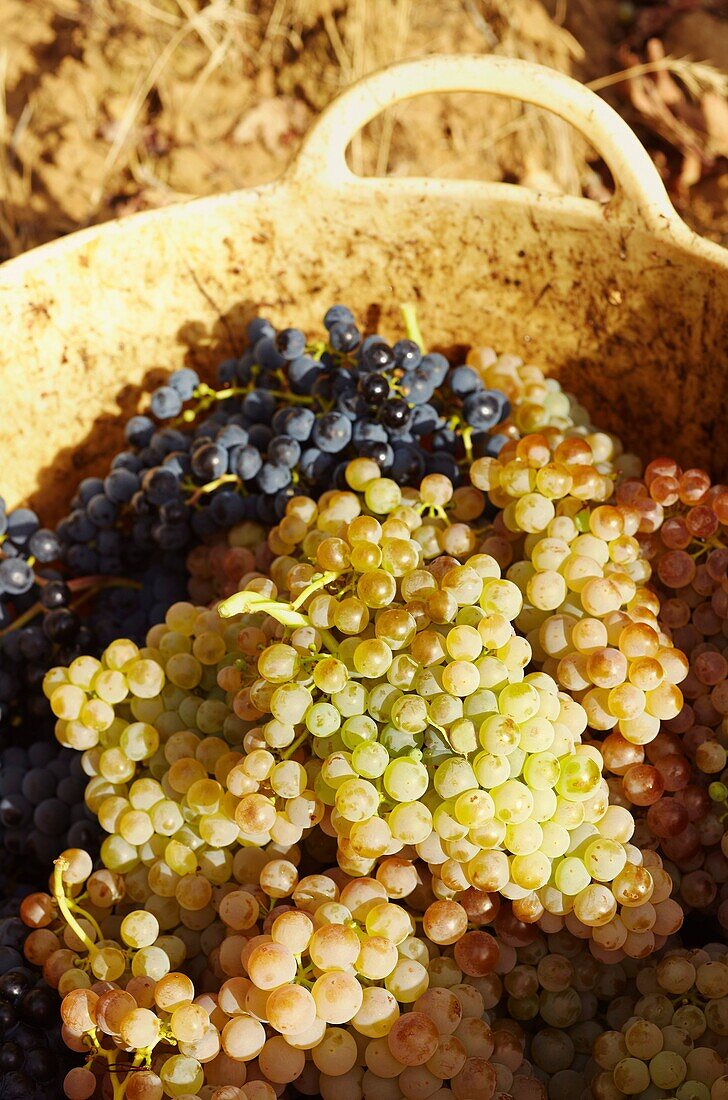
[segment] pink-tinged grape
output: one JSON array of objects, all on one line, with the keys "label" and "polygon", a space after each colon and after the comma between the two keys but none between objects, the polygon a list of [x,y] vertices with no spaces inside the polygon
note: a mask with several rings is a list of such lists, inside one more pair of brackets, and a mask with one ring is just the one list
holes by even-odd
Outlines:
[{"label": "pink-tinged grape", "polygon": [[455,959],[462,972],[472,977],[483,977],[495,969],[498,959],[498,948],[496,940],[486,932],[478,930],[464,934],[455,945]]},{"label": "pink-tinged grape", "polygon": [[69,1100],[89,1100],[96,1088],[96,1078],[90,1070],[80,1067],[75,1067],[66,1074],[63,1084],[64,1093]]},{"label": "pink-tinged grape", "polygon": [[437,1051],[439,1038],[436,1023],[426,1014],[413,1010],[400,1017],[393,1025],[387,1036],[387,1041],[392,1054],[403,1066],[415,1066],[424,1065]]},{"label": "pink-tinged grape", "polygon": [[423,929],[425,933],[433,942],[443,945],[456,943],[466,932],[468,924],[468,915],[461,905],[453,901],[438,901],[431,904],[425,912],[423,920]]},{"label": "pink-tinged grape", "polygon": [[162,1100],[164,1090],[161,1078],[152,1070],[141,1069],[128,1075],[125,1083],[125,1087],[127,1100]]},{"label": "pink-tinged grape", "polygon": [[627,770],[623,776],[622,782],[625,793],[632,803],[639,806],[651,806],[661,798],[665,788],[663,779],[657,768],[649,765],[635,765]]}]

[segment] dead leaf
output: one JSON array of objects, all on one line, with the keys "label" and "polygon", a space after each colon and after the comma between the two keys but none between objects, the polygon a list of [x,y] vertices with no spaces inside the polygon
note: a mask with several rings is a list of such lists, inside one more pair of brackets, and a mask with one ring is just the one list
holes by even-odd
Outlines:
[{"label": "dead leaf", "polygon": [[262,100],[243,117],[233,132],[233,140],[240,144],[262,143],[271,154],[280,154],[292,138],[301,136],[307,128],[311,114],[301,101],[288,96],[279,96]]}]

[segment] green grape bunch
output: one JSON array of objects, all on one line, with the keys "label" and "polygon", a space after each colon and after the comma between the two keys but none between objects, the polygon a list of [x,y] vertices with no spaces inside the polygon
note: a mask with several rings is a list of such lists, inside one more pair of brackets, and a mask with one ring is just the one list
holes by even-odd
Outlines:
[{"label": "green grape bunch", "polygon": [[330,491],[317,502],[294,497],[268,541],[272,558],[267,573],[243,577],[243,588],[214,611],[177,603],[139,651],[129,642],[116,641],[97,662],[81,657],[67,669],[51,669],[44,682],[62,743],[84,750],[84,766],[91,777],[86,800],[108,833],[101,854],[109,870],[131,873],[150,849],[164,865],[155,875],[173,875],[176,901],[185,907],[209,905],[211,885],[231,874],[242,846],[293,848],[316,825],[336,839],[338,867],[351,876],[368,876],[381,859],[396,856],[428,864],[436,898],[452,901],[470,888],[508,898],[520,920],[569,919],[577,930],[601,929],[595,949],[641,953],[663,931],[654,879],[640,851],[629,843],[635,823],[626,809],[610,805],[600,752],[582,741],[588,714],[546,672],[526,672],[533,650],[513,626],[524,606],[520,589],[479,546],[475,529],[449,517],[454,487],[443,475],[428,475],[418,489],[402,489],[368,459],[357,459],[346,468],[350,491]]}]

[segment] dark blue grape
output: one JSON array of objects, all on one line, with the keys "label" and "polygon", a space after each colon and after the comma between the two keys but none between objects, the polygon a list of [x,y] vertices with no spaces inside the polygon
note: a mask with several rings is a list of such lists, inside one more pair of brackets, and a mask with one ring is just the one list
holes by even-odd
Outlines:
[{"label": "dark blue grape", "polygon": [[288,365],[287,375],[290,388],[294,394],[303,395],[310,394],[314,384],[324,371],[322,365],[311,357],[306,355],[302,355]]},{"label": "dark blue grape", "polygon": [[504,407],[502,395],[496,391],[482,390],[471,394],[464,399],[462,414],[467,423],[478,430],[485,431],[497,425],[504,417]]},{"label": "dark blue grape", "polygon": [[243,405],[243,411],[252,423],[259,423],[268,424],[271,420],[276,407],[276,398],[266,390],[258,390],[244,396]]},{"label": "dark blue grape", "polygon": [[33,976],[27,968],[23,967],[4,974],[0,979],[0,1000],[12,1005],[17,1004],[23,996],[34,984]]},{"label": "dark blue grape", "polygon": [[98,555],[89,545],[70,545],[66,554],[66,562],[71,572],[77,576],[88,575],[98,572],[99,568]]},{"label": "dark blue grape", "polygon": [[261,468],[263,463],[262,457],[257,449],[249,445],[233,449],[230,456],[231,471],[243,480],[248,481],[255,477],[258,472]]},{"label": "dark blue grape", "polygon": [[386,370],[393,366],[395,361],[392,349],[383,339],[377,338],[370,342],[364,341],[360,353],[360,364],[362,369],[368,371],[379,371]]},{"label": "dark blue grape", "polygon": [[159,512],[161,518],[164,523],[174,525],[183,523],[189,520],[190,512],[190,508],[182,498],[170,500],[161,505]]},{"label": "dark blue grape", "polygon": [[340,412],[350,420],[352,424],[362,417],[368,414],[369,408],[365,400],[360,395],[355,392],[351,392],[337,396],[336,401],[336,411]]},{"label": "dark blue grape", "polygon": [[425,473],[426,468],[425,457],[419,446],[411,443],[398,443],[393,446],[393,459],[390,469],[390,476],[400,484],[415,484],[421,480]]},{"label": "dark blue grape", "polygon": [[393,348],[394,359],[397,366],[406,371],[412,370],[420,364],[422,357],[421,348],[412,340],[406,338],[396,342]]},{"label": "dark blue grape", "polygon": [[299,442],[295,439],[286,435],[280,435],[273,438],[268,446],[267,457],[269,462],[290,468],[296,465],[300,457],[301,449]]},{"label": "dark blue grape", "polygon": [[274,338],[267,337],[263,337],[255,343],[253,351],[255,362],[261,366],[268,369],[274,370],[278,369],[284,365],[286,360],[277,349]]},{"label": "dark blue grape", "polygon": [[24,777],[22,789],[23,795],[30,801],[35,804],[52,797],[56,790],[57,782],[52,773],[44,768],[36,767],[29,770]]},{"label": "dark blue grape", "polygon": [[229,528],[242,521],[245,517],[245,506],[243,498],[237,493],[231,490],[221,490],[213,496],[210,505],[210,510],[215,520],[221,528]]},{"label": "dark blue grape", "polygon": [[[8,946],[2,946],[0,949],[0,976],[21,966],[23,962],[23,955],[17,950]],[[0,1038],[3,1033],[3,1010],[9,1006],[0,1005]]]},{"label": "dark blue grape", "polygon": [[387,378],[382,374],[376,372],[366,375],[364,375],[360,378],[358,387],[361,395],[370,404],[379,404],[389,397],[390,389],[390,384]]},{"label": "dark blue grape", "polygon": [[281,465],[265,462],[261,468],[257,476],[257,483],[262,492],[267,495],[274,495],[280,490],[286,487],[291,481],[291,473],[290,468]]},{"label": "dark blue grape", "polygon": [[286,423],[293,410],[287,407],[282,407],[277,409],[272,418],[270,427],[275,435],[281,434],[285,434]]},{"label": "dark blue grape", "polygon": [[209,507],[204,507],[193,513],[190,525],[192,530],[200,539],[204,539],[216,533],[219,527]]},{"label": "dark blue grape", "polygon": [[407,429],[411,420],[411,411],[408,403],[400,398],[393,398],[384,402],[380,411],[380,420],[387,427],[393,429]]},{"label": "dark blue grape", "polygon": [[[44,1084],[51,1082],[58,1075],[58,1058],[51,1050],[38,1047],[29,1049],[25,1054],[24,1071],[35,1081]],[[52,1012],[57,1013],[57,998],[53,997]],[[45,1020],[40,1026],[49,1026],[55,1021],[52,1015],[46,1024]]]},{"label": "dark blue grape", "polygon": [[89,850],[89,847],[95,847],[98,842],[98,828],[93,822],[81,820],[73,823],[68,830],[67,839],[67,843],[69,847],[76,847],[85,850]]},{"label": "dark blue grape", "polygon": [[30,591],[35,581],[35,575],[31,566],[21,558],[7,558],[0,562],[0,590],[12,595],[18,595]]},{"label": "dark blue grape", "polygon": [[174,451],[165,456],[163,463],[163,468],[170,470],[178,481],[184,477],[191,473],[191,456],[187,453]]},{"label": "dark blue grape", "polygon": [[386,428],[382,425],[375,421],[369,421],[359,420],[353,424],[352,441],[356,447],[361,443],[374,441],[387,443],[388,439],[388,434]]},{"label": "dark blue grape", "polygon": [[400,385],[400,390],[406,401],[413,405],[420,405],[428,403],[433,396],[436,386],[423,370],[421,365],[402,378]]},{"label": "dark blue grape", "polygon": [[350,421],[339,412],[328,412],[318,418],[313,428],[312,437],[313,441],[318,448],[326,453],[335,454],[344,449],[351,439],[352,429]]},{"label": "dark blue grape", "polygon": [[128,503],[139,487],[140,483],[137,473],[128,468],[118,467],[110,471],[103,483],[103,489],[109,500],[118,505]]},{"label": "dark blue grape", "polygon": [[435,452],[426,456],[427,473],[439,473],[443,474],[451,480],[455,486],[459,485],[461,480],[459,468],[455,459],[452,455],[445,452]]},{"label": "dark blue grape", "polygon": [[215,439],[215,443],[228,449],[239,446],[245,446],[248,442],[248,430],[237,424],[228,424],[221,428],[216,435]]},{"label": "dark blue grape", "polygon": [[20,918],[16,916],[4,917],[0,923],[0,946],[8,946],[20,951],[29,931]]},{"label": "dark blue grape", "polygon": [[40,563],[47,563],[55,561],[60,557],[61,550],[59,538],[53,531],[42,528],[32,534],[28,541],[28,552]]},{"label": "dark blue grape", "polygon": [[166,455],[174,451],[187,449],[188,441],[188,437],[183,433],[171,427],[166,427],[157,430],[152,437],[151,444],[154,450],[162,456]]},{"label": "dark blue grape", "polygon": [[177,392],[183,402],[192,398],[195,390],[200,382],[197,372],[190,368],[181,368],[172,372],[168,380],[168,385]]},{"label": "dark blue grape", "polygon": [[141,448],[147,446],[155,430],[155,424],[149,417],[142,415],[138,415],[130,418],[125,427],[125,439],[133,446]]},{"label": "dark blue grape", "polygon": [[[118,530],[107,528],[99,531],[96,541],[96,547],[101,558],[114,556],[118,556],[121,551],[121,536]],[[102,568],[101,572],[109,572]]]},{"label": "dark blue grape", "polygon": [[329,330],[329,336],[331,345],[335,350],[344,354],[348,354],[354,351],[358,346],[361,340],[361,335],[359,330],[354,323],[340,321],[333,324]]},{"label": "dark blue grape", "polygon": [[2,1100],[33,1100],[35,1093],[33,1081],[28,1075],[22,1072],[13,1071],[5,1075],[2,1082]]},{"label": "dark blue grape", "polygon": [[10,701],[18,689],[18,681],[8,668],[0,668],[0,700],[6,701]]},{"label": "dark blue grape", "polygon": [[[144,470],[144,464],[139,455],[126,451],[128,452],[121,452],[112,459],[111,466],[111,471],[122,469],[138,474]],[[102,488],[106,489],[106,482],[104,481]]]},{"label": "dark blue grape", "polygon": [[297,407],[290,410],[289,409],[284,428],[284,433],[299,442],[306,442],[310,437],[315,421],[315,414],[308,408]]},{"label": "dark blue grape", "polygon": [[294,360],[304,353],[306,345],[306,339],[305,335],[301,330],[294,328],[289,328],[280,331],[275,338],[275,345],[277,350],[285,360]]},{"label": "dark blue grape", "polygon": [[330,331],[333,326],[338,323],[349,324],[353,323],[355,319],[353,314],[347,306],[340,304],[335,304],[329,308],[324,316],[323,322],[326,329]]},{"label": "dark blue grape", "polygon": [[256,344],[258,340],[265,338],[272,339],[275,335],[275,328],[267,319],[260,317],[254,317],[248,324],[246,330],[247,337],[251,344]]},{"label": "dark blue grape", "polygon": [[57,836],[66,831],[70,823],[68,806],[59,798],[49,798],[37,804],[33,817],[34,826],[42,833],[51,836]]},{"label": "dark blue grape", "polygon": [[238,360],[232,358],[223,361],[216,367],[216,376],[218,384],[225,388],[239,379]]},{"label": "dark blue grape", "polygon": [[103,492],[93,497],[88,503],[86,510],[89,517],[96,526],[101,527],[108,527],[113,524],[117,516],[117,507]]},{"label": "dark blue grape", "polygon": [[300,468],[303,475],[306,480],[311,483],[315,483],[327,473],[331,468],[333,464],[333,460],[330,454],[325,453],[315,447],[309,447],[303,451],[300,462]]},{"label": "dark blue grape", "polygon": [[153,504],[160,505],[177,495],[179,490],[177,478],[173,471],[162,466],[157,466],[147,471],[142,480],[142,488],[148,499]]},{"label": "dark blue grape", "polygon": [[70,641],[75,635],[78,627],[78,619],[74,612],[67,608],[62,607],[49,611],[43,619],[43,631],[51,642],[61,643]]},{"label": "dark blue grape", "polygon": [[25,508],[18,508],[7,515],[6,535],[8,539],[17,546],[21,547],[25,545],[29,539],[39,528],[38,516],[32,510]]},{"label": "dark blue grape", "polygon": [[488,457],[498,457],[502,449],[509,441],[509,436],[496,434],[489,437],[484,449],[484,455]]},{"label": "dark blue grape", "polygon": [[21,999],[19,1007],[20,1015],[23,1022],[32,1027],[46,1027],[53,1023],[58,1007],[58,998],[50,988],[42,986],[31,990]]},{"label": "dark blue grape", "polygon": [[95,525],[89,517],[84,509],[76,509],[68,516],[68,531],[71,539],[80,543],[86,542],[90,540],[95,536],[96,530]]},{"label": "dark blue grape", "polygon": [[178,416],[182,410],[183,404],[183,400],[176,388],[169,386],[163,386],[152,393],[150,404],[151,410],[154,416],[161,420],[165,420],[172,419]]},{"label": "dark blue grape", "polygon": [[372,458],[382,470],[389,468],[394,460],[394,452],[392,447],[388,442],[372,441],[363,442],[360,446],[360,452],[362,456]]},{"label": "dark blue grape", "polygon": [[434,352],[424,354],[417,369],[423,372],[429,379],[435,388],[441,387],[450,372],[450,364],[444,355]]},{"label": "dark blue grape", "polygon": [[71,591],[68,586],[62,581],[50,581],[41,588],[40,601],[45,608],[52,609],[65,606],[69,603],[71,597]]},{"label": "dark blue grape", "polygon": [[273,433],[268,424],[258,423],[252,425],[249,430],[249,444],[262,453],[265,452],[270,441],[273,437]]},{"label": "dark blue grape", "polygon": [[443,423],[443,419],[432,405],[428,403],[423,405],[418,405],[413,408],[410,426],[410,430],[414,436],[419,436],[428,435],[438,430]]},{"label": "dark blue grape", "polygon": [[464,398],[471,394],[483,389],[483,382],[475,370],[468,366],[463,365],[456,368],[450,372],[448,379],[448,384],[451,391],[457,397]]},{"label": "dark blue grape", "polygon": [[25,1060],[25,1055],[21,1046],[15,1042],[7,1041],[0,1046],[0,1074],[7,1074],[12,1071],[21,1069]]}]

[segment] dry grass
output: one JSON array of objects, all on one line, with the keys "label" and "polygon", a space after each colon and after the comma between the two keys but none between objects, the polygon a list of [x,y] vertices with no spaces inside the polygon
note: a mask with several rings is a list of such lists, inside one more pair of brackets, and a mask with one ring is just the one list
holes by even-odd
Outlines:
[{"label": "dry grass", "polygon": [[677,58],[669,55],[657,60],[631,66],[626,69],[590,81],[587,86],[597,91],[647,75],[666,72],[679,79],[689,93],[696,99],[706,92],[710,92],[724,98],[728,98],[728,74],[723,72],[707,61],[695,61],[689,57]]},{"label": "dry grass", "polygon": [[[436,53],[479,52],[536,60],[568,73],[582,61],[583,49],[562,25],[568,10],[564,0],[550,19],[541,0],[92,0],[0,0],[0,41],[8,44],[0,62],[0,259],[74,228],[138,209],[264,182],[281,173],[313,117],[339,90],[370,71],[397,60]],[[566,123],[546,113],[494,97],[484,111],[482,96],[423,97],[391,108],[353,139],[350,155],[353,169],[359,172],[516,179],[541,188],[579,194],[593,181],[585,144]],[[658,64],[696,98],[708,90],[726,95],[726,76],[705,63],[670,57]],[[592,85],[600,90],[658,70],[654,63],[601,77]]]}]

